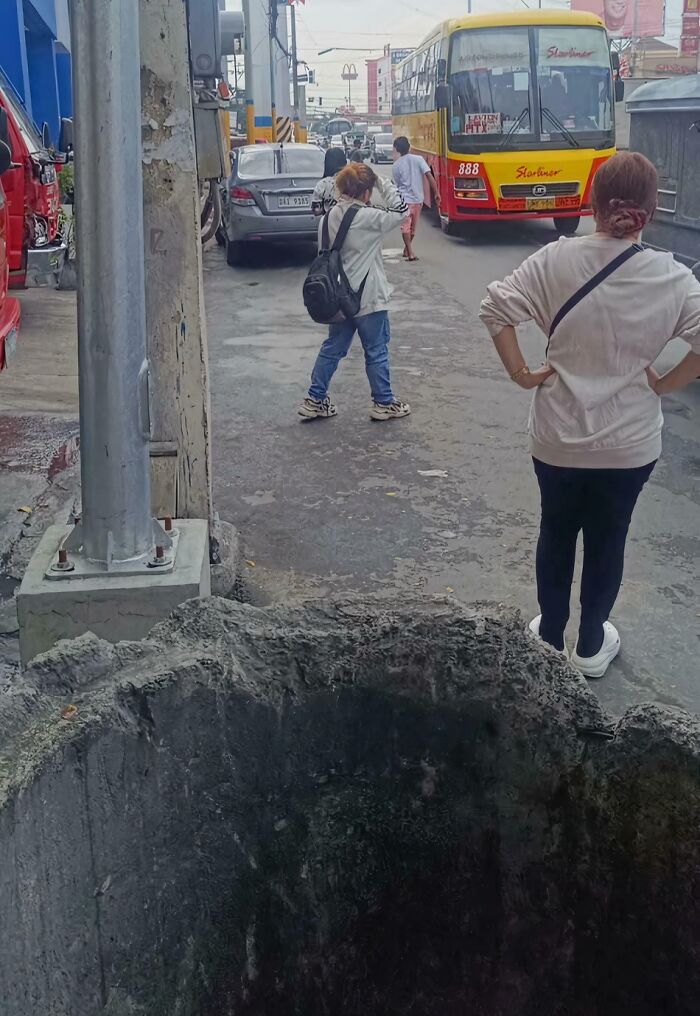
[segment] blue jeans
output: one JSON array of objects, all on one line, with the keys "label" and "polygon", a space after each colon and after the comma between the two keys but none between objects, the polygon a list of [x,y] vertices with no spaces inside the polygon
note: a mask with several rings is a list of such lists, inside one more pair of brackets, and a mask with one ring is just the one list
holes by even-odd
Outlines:
[{"label": "blue jeans", "polygon": [[322,345],[312,372],[312,383],[308,393],[310,398],[321,402],[328,394],[328,388],[342,358],[347,355],[357,330],[364,349],[366,373],[370,384],[372,398],[375,402],[386,405],[394,401],[391,385],[388,346],[390,335],[388,311],[380,311],[349,320],[330,324],[328,337]]}]

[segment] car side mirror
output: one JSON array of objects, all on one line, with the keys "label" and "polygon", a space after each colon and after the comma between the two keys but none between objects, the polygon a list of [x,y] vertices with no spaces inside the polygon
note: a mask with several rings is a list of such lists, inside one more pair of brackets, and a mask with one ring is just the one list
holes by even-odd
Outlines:
[{"label": "car side mirror", "polygon": [[59,139],[59,150],[64,153],[68,153],[72,151],[74,147],[73,120],[65,117],[61,119]]},{"label": "car side mirror", "polygon": [[444,82],[437,85],[436,90],[436,106],[438,110],[445,110],[450,108],[451,102],[451,86]]},{"label": "car side mirror", "polygon": [[623,102],[625,95],[625,83],[623,79],[618,76],[615,79],[614,84],[614,88],[615,102]]},{"label": "car side mirror", "polygon": [[0,175],[4,174],[12,165],[12,154],[9,145],[2,141],[0,141]]},{"label": "car side mirror", "polygon": [[44,149],[48,150],[51,146],[51,140],[50,129],[48,123],[44,121],[42,128],[42,145]]}]

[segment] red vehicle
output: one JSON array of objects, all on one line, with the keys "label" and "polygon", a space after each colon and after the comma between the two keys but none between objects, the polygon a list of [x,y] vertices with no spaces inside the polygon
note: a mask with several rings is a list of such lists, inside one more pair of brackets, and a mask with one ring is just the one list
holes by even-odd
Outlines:
[{"label": "red vehicle", "polygon": [[55,285],[65,258],[66,248],[59,232],[60,194],[57,171],[62,162],[51,150],[46,127],[43,139],[6,81],[0,76],[0,138],[11,150],[12,162],[2,181],[8,207],[9,223],[8,242],[9,254],[10,286],[15,289],[31,285]]},{"label": "red vehicle", "polygon": [[2,180],[12,161],[11,153],[7,145],[0,143],[0,372],[7,366],[8,361],[15,349],[20,320],[20,308],[18,300],[10,297],[8,293],[9,281],[8,238],[8,211],[7,202],[2,187]]}]

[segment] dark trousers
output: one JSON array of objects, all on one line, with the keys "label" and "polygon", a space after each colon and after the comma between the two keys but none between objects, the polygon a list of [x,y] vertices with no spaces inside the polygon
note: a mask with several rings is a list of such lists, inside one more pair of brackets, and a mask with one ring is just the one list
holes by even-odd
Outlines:
[{"label": "dark trousers", "polygon": [[542,515],[536,562],[538,595],[542,615],[540,634],[544,640],[559,649],[563,648],[565,630],[570,614],[570,599],[578,534],[583,531],[584,555],[581,589],[581,622],[577,651],[583,658],[596,655],[603,643],[603,625],[611,613],[622,583],[626,538],[636,502],[656,463],[630,469],[581,469],[550,466],[535,459],[534,464],[541,494]]}]

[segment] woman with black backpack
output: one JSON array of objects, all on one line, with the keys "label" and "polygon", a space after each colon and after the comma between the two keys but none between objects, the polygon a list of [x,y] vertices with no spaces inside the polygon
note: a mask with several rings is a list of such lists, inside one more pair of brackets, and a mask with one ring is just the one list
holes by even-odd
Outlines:
[{"label": "woman with black backpack", "polygon": [[[332,246],[338,237],[342,238],[341,263],[350,298],[359,308],[349,317],[341,310],[330,323],[328,337],[321,348],[312,372],[312,382],[308,394],[299,407],[299,415],[306,419],[333,417],[338,413],[328,394],[328,388],[341,359],[345,357],[357,331],[363,346],[366,370],[372,395],[371,420],[383,421],[401,418],[411,414],[410,406],[394,397],[391,385],[388,347],[390,332],[388,311],[391,289],[383,264],[382,247],[384,236],[401,225],[408,213],[407,206],[392,183],[379,178],[367,164],[351,163],[337,175],[335,182],[338,201],[324,219],[319,230],[319,245],[322,249],[326,238]],[[308,299],[307,306],[315,320],[331,321],[330,317],[314,316]]]}]

